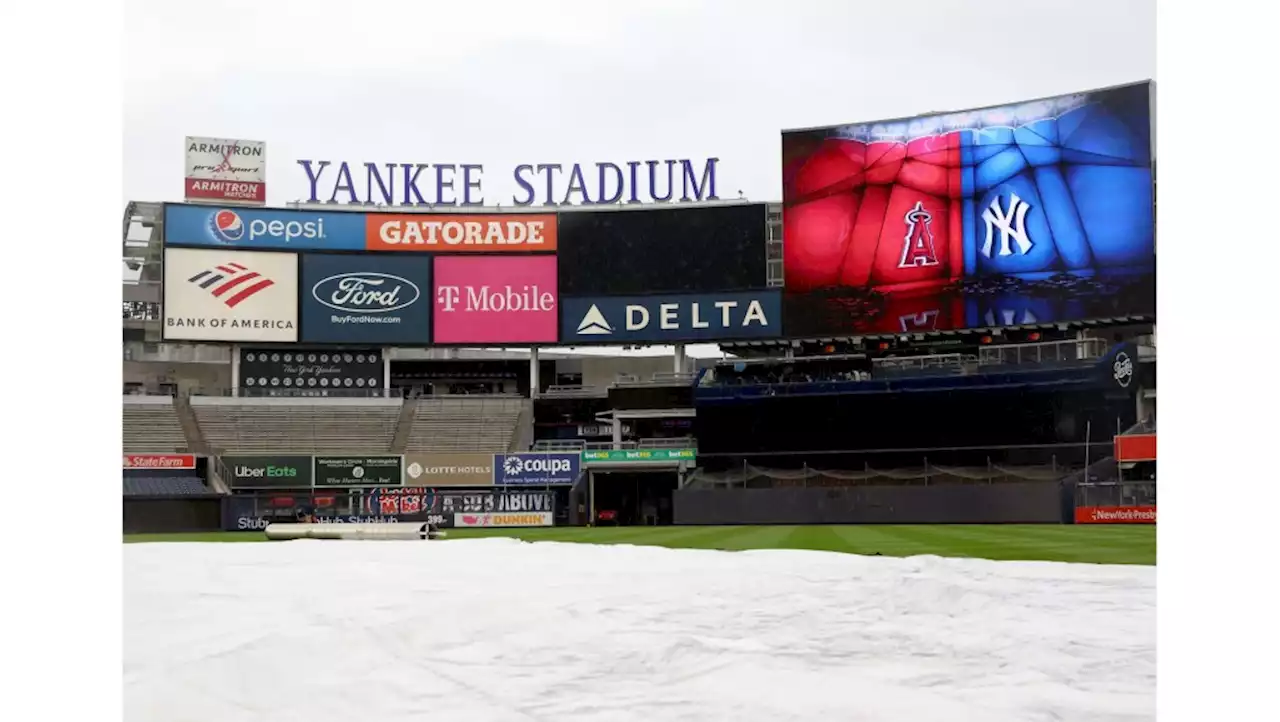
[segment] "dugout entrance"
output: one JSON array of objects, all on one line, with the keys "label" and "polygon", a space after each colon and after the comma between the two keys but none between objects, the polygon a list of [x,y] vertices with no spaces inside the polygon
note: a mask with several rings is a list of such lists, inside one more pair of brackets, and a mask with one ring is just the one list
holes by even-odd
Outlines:
[{"label": "dugout entrance", "polygon": [[674,523],[674,492],[680,486],[681,472],[673,468],[651,468],[647,469],[625,468],[600,468],[589,470],[579,503],[588,509],[587,519],[589,524],[599,526],[642,526],[670,525]]}]

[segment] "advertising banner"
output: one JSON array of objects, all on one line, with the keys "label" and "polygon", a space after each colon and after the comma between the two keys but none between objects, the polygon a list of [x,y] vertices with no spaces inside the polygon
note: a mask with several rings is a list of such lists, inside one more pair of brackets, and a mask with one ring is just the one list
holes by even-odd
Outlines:
[{"label": "advertising banner", "polygon": [[782,311],[781,292],[776,290],[706,294],[571,298],[561,297],[561,344],[675,343],[755,338],[776,338],[782,335]]},{"label": "advertising banner", "polygon": [[306,254],[302,256],[301,339],[303,343],[362,343],[382,345],[430,345],[430,326],[432,309],[431,258],[368,255]]},{"label": "advertising banner", "polygon": [[1135,462],[1156,461],[1157,434],[1126,434],[1114,437],[1114,454],[1117,461],[1122,463]]},{"label": "advertising banner", "polygon": [[164,238],[166,244],[276,250],[365,250],[365,214],[350,212],[323,212],[296,210],[235,208],[204,205],[165,204],[164,213]]},{"label": "advertising banner", "polygon": [[382,455],[378,456],[316,456],[314,462],[314,487],[358,487],[362,486],[391,487],[403,485],[401,457],[397,455]]},{"label": "advertising banner", "polygon": [[310,488],[312,484],[312,457],[299,455],[244,455],[242,456],[224,456],[220,458],[231,477],[225,481],[234,489],[293,489]]},{"label": "advertising banner", "polygon": [[665,462],[688,461],[696,461],[696,451],[692,449],[635,449],[631,450],[588,450],[582,452],[582,463],[592,463]]},{"label": "advertising banner", "polygon": [[123,469],[196,469],[195,455],[190,454],[124,454],[123,459]]},{"label": "advertising banner", "polygon": [[494,455],[485,453],[411,453],[404,456],[405,483],[413,486],[444,487],[492,487],[494,482]]},{"label": "advertising banner", "polygon": [[534,452],[524,453],[498,454],[494,456],[495,485],[500,486],[535,485],[570,485],[576,482],[581,472],[581,461],[579,452]]},{"label": "advertising banner", "polygon": [[255,342],[297,342],[298,259],[295,254],[217,250],[166,248],[164,252],[163,289],[163,340]]},{"label": "advertising banner", "polygon": [[240,347],[240,394],[248,396],[313,396],[317,397],[340,396],[380,396],[384,394],[385,369],[381,352],[375,349],[311,350],[285,351],[252,347]]},{"label": "advertising banner", "polygon": [[454,515],[454,528],[482,527],[527,527],[554,526],[553,512],[505,513],[484,513],[470,514],[462,513]]},{"label": "advertising banner", "polygon": [[442,256],[435,257],[434,274],[435,287],[433,324],[435,344],[502,344],[507,343],[552,344],[557,341],[559,323],[557,301],[557,261],[554,255],[510,257]]},{"label": "advertising banner", "polygon": [[763,202],[696,207],[624,207],[611,210],[565,210],[559,214],[559,234],[560,292],[566,296],[640,295],[662,293],[683,294],[768,288],[767,207]]},{"label": "advertising banner", "polygon": [[366,223],[366,249],[372,251],[401,251],[467,253],[499,253],[544,251],[553,252],[557,249],[557,217],[553,214],[526,215],[520,214],[487,215],[469,214],[427,214],[397,215],[369,214]]},{"label": "advertising banner", "polygon": [[[1155,248],[1150,82],[1010,105],[891,121],[862,123],[783,133],[783,215],[786,331],[789,336],[903,332],[902,320],[914,315],[920,330],[951,330],[969,327],[1058,323],[1092,318],[1154,314]],[[896,301],[899,295],[912,299],[915,315]]]},{"label": "advertising banner", "polygon": [[266,185],[265,180],[266,158],[265,143],[257,141],[196,137],[186,137],[184,142],[185,156],[185,199],[203,201],[228,201],[244,204],[263,204],[266,199]]},{"label": "advertising banner", "polygon": [[433,510],[448,515],[456,513],[529,512],[543,512],[550,513],[554,511],[554,492],[545,492],[482,491],[484,492],[442,492],[438,494],[438,505],[433,505]]},{"label": "advertising banner", "polygon": [[1112,507],[1076,507],[1075,512],[1075,524],[1156,524],[1157,512],[1157,506],[1116,506]]}]

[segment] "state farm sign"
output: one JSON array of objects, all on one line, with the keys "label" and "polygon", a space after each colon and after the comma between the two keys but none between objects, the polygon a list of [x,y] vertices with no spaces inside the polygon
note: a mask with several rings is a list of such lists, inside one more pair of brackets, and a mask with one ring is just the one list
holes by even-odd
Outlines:
[{"label": "state farm sign", "polygon": [[433,324],[435,343],[449,344],[556,343],[558,338],[557,271],[556,257],[552,255],[511,257],[480,257],[444,256],[436,258],[433,275],[435,282]]},{"label": "state farm sign", "polygon": [[265,180],[266,151],[264,142],[217,138],[186,137],[184,142],[185,164],[184,170],[185,186],[184,199],[199,201],[232,201],[243,204],[264,204],[266,199]]},{"label": "state farm sign", "polygon": [[123,469],[192,469],[196,467],[194,454],[124,454],[123,459]]}]

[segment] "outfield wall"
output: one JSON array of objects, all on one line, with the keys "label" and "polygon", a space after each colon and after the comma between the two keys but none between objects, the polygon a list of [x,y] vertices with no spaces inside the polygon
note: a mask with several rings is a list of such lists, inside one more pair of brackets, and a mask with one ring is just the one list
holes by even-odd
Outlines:
[{"label": "outfield wall", "polygon": [[873,486],[854,488],[825,488],[677,490],[674,495],[674,518],[677,525],[804,524],[931,524],[1062,523],[1066,521],[1058,482],[1026,482],[984,485],[908,486]]},{"label": "outfield wall", "polygon": [[222,501],[220,497],[196,498],[147,498],[125,497],[123,501],[123,533],[177,533],[215,531],[221,529]]}]

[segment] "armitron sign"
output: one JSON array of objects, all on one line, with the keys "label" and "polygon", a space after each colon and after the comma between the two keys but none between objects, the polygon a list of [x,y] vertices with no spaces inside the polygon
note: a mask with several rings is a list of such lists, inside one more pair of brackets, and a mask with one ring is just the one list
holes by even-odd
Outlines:
[{"label": "armitron sign", "polygon": [[184,140],[185,158],[185,199],[200,201],[230,201],[239,204],[264,204],[266,199],[265,176],[266,157],[265,142],[218,138],[188,137]]},{"label": "armitron sign", "polygon": [[196,469],[195,456],[191,454],[124,454],[123,459],[123,469]]}]

